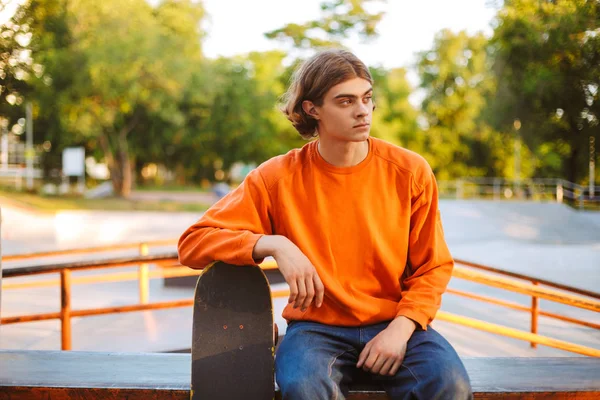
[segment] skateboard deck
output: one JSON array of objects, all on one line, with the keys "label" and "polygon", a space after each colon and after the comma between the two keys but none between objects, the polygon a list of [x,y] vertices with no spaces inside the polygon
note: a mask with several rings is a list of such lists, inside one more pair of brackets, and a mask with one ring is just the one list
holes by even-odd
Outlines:
[{"label": "skateboard deck", "polygon": [[235,266],[220,262],[216,262],[205,268],[196,285],[193,313],[191,393],[191,400],[243,399],[252,400],[271,400],[274,396],[274,366],[273,311],[269,286],[266,276],[260,268],[253,266]]}]

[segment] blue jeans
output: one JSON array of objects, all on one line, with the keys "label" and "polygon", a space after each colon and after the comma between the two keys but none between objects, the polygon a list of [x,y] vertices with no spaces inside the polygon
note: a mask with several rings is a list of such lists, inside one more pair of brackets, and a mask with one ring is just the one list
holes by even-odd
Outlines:
[{"label": "blue jeans", "polygon": [[376,385],[385,390],[390,399],[459,400],[473,398],[468,375],[458,355],[449,343],[438,333],[430,327],[427,331],[417,328],[408,342],[404,361],[395,376],[384,376],[368,373],[356,367],[359,355],[366,344],[388,326],[389,322],[363,327],[339,327],[304,321],[292,321],[289,326],[276,354],[275,365],[276,378],[283,400],[342,400],[348,393],[348,385],[352,382],[366,382]]}]

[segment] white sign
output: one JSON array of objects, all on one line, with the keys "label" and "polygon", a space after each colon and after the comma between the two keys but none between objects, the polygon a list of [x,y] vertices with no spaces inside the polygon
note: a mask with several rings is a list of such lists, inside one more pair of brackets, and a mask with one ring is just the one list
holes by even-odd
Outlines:
[{"label": "white sign", "polygon": [[67,176],[72,176],[83,177],[85,173],[85,149],[82,147],[72,147],[70,148],[66,148],[63,150],[62,159],[63,173]]}]

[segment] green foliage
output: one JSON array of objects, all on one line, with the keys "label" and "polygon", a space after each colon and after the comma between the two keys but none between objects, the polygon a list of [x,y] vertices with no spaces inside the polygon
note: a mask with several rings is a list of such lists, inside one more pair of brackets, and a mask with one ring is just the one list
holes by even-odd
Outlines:
[{"label": "green foliage", "polygon": [[422,154],[427,158],[439,179],[449,179],[464,176],[476,176],[495,175],[497,171],[493,166],[494,149],[489,146],[489,139],[498,134],[491,131],[482,117],[487,104],[486,98],[495,88],[495,82],[488,72],[490,67],[490,61],[487,54],[487,39],[481,34],[470,36],[463,32],[456,34],[445,29],[437,35],[432,50],[421,53],[417,66],[421,81],[421,87],[425,92],[422,109],[426,121],[423,134]]},{"label": "green foliage", "polygon": [[496,126],[509,126],[514,119],[520,119],[523,127],[520,132],[524,140],[537,156],[539,161],[538,173],[558,175],[573,181],[580,181],[586,177],[589,136],[595,136],[598,140],[598,127],[600,115],[599,87],[600,81],[600,5],[597,1],[575,0],[542,1],[538,0],[507,0],[498,17],[498,24],[492,41],[497,59],[496,75],[504,84],[497,94],[495,105]]},{"label": "green foliage", "polygon": [[[103,1],[79,0],[70,2],[73,34],[76,39],[75,51],[83,56],[85,63],[74,90],[80,101],[69,105],[67,112],[68,123],[83,135],[98,135],[114,132],[132,131],[142,115],[152,114],[176,124],[181,122],[183,118],[174,106],[189,75],[189,63],[184,61],[181,52],[189,47],[187,40],[193,39],[174,34],[167,17],[176,18],[171,7],[160,7],[154,10],[143,0],[123,2],[117,1]],[[198,44],[188,54],[200,53]],[[170,13],[166,16],[161,15],[162,9]],[[179,13],[185,15],[186,8]]]},{"label": "green foliage", "polygon": [[[201,61],[199,22],[203,15],[202,7],[190,1],[166,1],[154,9],[144,0],[122,2],[114,0],[98,2],[90,0],[73,0],[68,3],[67,11],[69,31],[73,38],[68,50],[70,61],[78,60],[77,70],[72,72],[70,84],[60,93],[60,124],[75,135],[77,141],[84,142],[93,149],[99,148],[109,167],[115,192],[124,196],[128,196],[133,180],[132,171],[135,158],[149,147],[147,138],[144,131],[155,124],[172,127],[184,126],[185,118],[179,108],[183,90],[192,74],[193,63]],[[163,140],[152,143],[165,145]]]},{"label": "green foliage", "polygon": [[[31,27],[25,19],[25,12],[19,8],[13,17],[0,26],[0,114],[14,124],[19,117],[19,106],[23,104],[24,98],[28,93],[29,88],[26,82],[31,75],[40,75],[42,71],[42,65],[34,64],[29,46],[32,36]],[[7,2],[3,0],[0,4],[0,10],[6,8]]]},{"label": "green foliage", "polygon": [[409,101],[409,96],[413,90],[406,78],[406,71],[403,67],[390,70],[381,68],[370,68],[374,81],[374,99],[376,108],[373,114],[372,129],[372,135],[381,138],[397,145],[405,147],[418,152],[422,151],[422,136],[417,124],[418,112]]},{"label": "green foliage", "polygon": [[302,24],[290,23],[277,30],[271,31],[265,34],[267,38],[291,42],[294,47],[308,49],[328,47],[340,47],[343,40],[354,34],[364,38],[374,38],[377,34],[376,28],[384,14],[383,12],[373,13],[368,10],[369,3],[377,3],[383,0],[329,0],[321,3],[322,17]]},{"label": "green foliage", "polygon": [[301,144],[299,137],[292,127],[275,107],[278,98],[284,90],[284,85],[277,79],[286,71],[282,63],[285,54],[280,52],[269,52],[265,53],[254,53],[229,59],[225,58],[204,62],[184,89],[181,111],[187,116],[184,126],[173,131],[172,141],[165,162],[167,166],[179,172],[182,183],[187,179],[198,181],[205,179],[215,180],[215,171],[229,169],[234,162],[259,163]]},{"label": "green foliage", "polygon": [[[52,151],[46,156],[46,170],[59,166],[62,147],[83,144],[88,154],[109,165],[115,192],[126,197],[142,167],[153,162],[175,173],[179,184],[215,181],[235,162],[258,163],[305,143],[276,106],[287,87],[292,71],[302,61],[282,52],[262,52],[212,60],[202,57],[202,5],[192,0],[164,0],[152,7],[146,0],[30,0],[22,4],[11,21],[0,28],[0,114],[13,123],[24,114],[24,101],[34,101],[35,142],[52,141]],[[464,33],[439,32],[430,50],[420,53],[416,68],[421,82],[417,89],[408,84],[406,68],[371,68],[376,87],[372,134],[426,156],[440,180],[471,176],[516,177],[515,164],[519,164],[521,178],[536,176],[562,177],[581,181],[586,173],[588,136],[598,135],[600,68],[599,2],[579,0],[507,0],[499,12],[493,39]],[[321,18],[301,24],[288,24],[266,36],[289,42],[296,50],[339,47],[350,37],[374,38],[383,13],[373,11],[378,0],[323,0]],[[415,94],[424,98],[420,109],[408,101]],[[517,135],[513,124],[517,118],[523,124]],[[514,162],[518,147],[521,162]],[[12,93],[13,105],[5,100]]]}]

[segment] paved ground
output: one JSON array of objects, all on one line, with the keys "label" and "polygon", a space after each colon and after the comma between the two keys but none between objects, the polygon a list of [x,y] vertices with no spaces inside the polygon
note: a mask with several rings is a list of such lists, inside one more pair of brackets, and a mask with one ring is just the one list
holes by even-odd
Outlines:
[{"label": "paved ground", "polygon": [[186,203],[199,203],[212,204],[217,200],[217,196],[212,192],[196,192],[184,191],[180,192],[174,191],[137,191],[133,190],[130,197],[133,200],[171,201]]},{"label": "paved ground", "polygon": [[[597,292],[600,285],[600,214],[579,212],[562,205],[547,203],[472,201],[448,201],[440,202],[447,241],[455,257],[541,277]],[[8,254],[168,238],[175,239],[200,216],[195,213],[107,212],[62,212],[55,214],[31,214],[25,210],[3,207],[2,241],[3,253]],[[73,321],[73,348],[77,350],[130,351],[165,351],[189,347],[191,330],[191,308],[131,313],[119,315],[78,318]],[[523,356],[573,355],[543,346],[533,351],[527,343],[441,322],[435,322],[434,326],[446,336],[462,355]],[[58,349],[60,345],[59,323],[55,321],[0,326],[0,348]],[[448,294],[444,296],[443,310],[521,329],[529,329],[529,314],[467,300]],[[74,309],[135,303],[137,299],[137,286],[135,282],[75,286],[73,292]],[[58,288],[42,288],[34,290],[5,290],[2,296],[2,316],[59,310]],[[600,332],[544,318],[540,318],[539,333],[600,349]],[[449,286],[528,305],[530,298],[454,279]],[[193,290],[164,287],[162,280],[154,280],[151,286],[151,301],[185,298],[192,298]],[[541,309],[558,312],[600,323],[599,313],[569,309],[542,300]],[[279,318],[284,301],[276,301],[276,313],[280,327],[284,331],[285,323]]]}]

